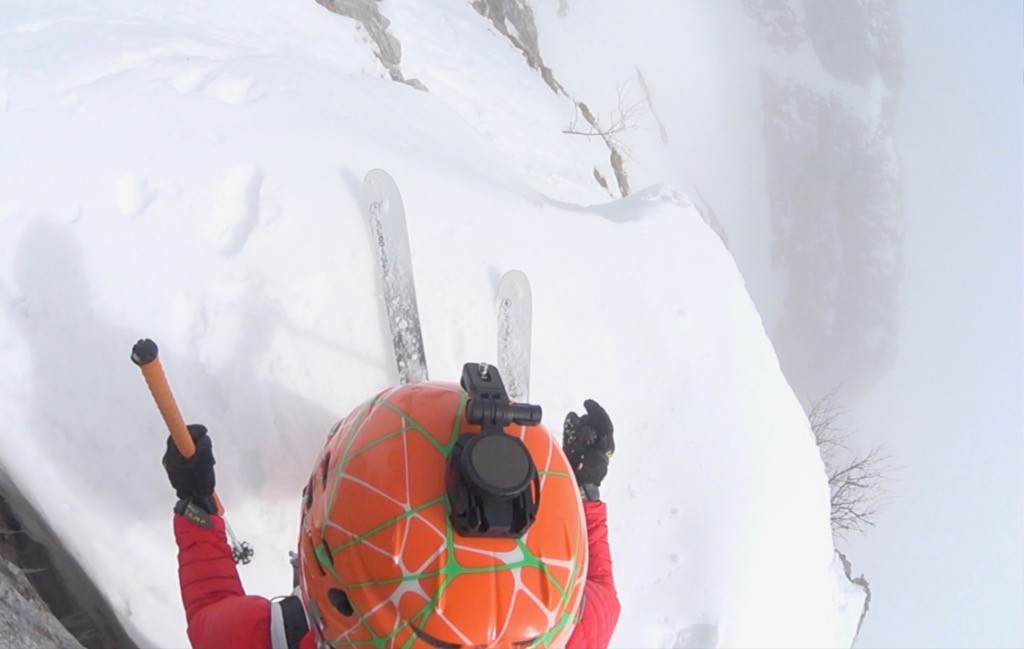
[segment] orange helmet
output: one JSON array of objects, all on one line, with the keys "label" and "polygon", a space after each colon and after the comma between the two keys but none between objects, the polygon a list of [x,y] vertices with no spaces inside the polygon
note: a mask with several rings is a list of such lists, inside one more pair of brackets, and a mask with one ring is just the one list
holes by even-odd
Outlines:
[{"label": "orange helmet", "polygon": [[469,363],[464,369],[462,385],[429,381],[384,390],[334,426],[304,491],[298,553],[301,594],[313,630],[323,647],[561,647],[567,642],[580,611],[587,560],[586,530],[581,500],[571,468],[556,439],[540,423],[539,407],[509,403],[497,371]]}]

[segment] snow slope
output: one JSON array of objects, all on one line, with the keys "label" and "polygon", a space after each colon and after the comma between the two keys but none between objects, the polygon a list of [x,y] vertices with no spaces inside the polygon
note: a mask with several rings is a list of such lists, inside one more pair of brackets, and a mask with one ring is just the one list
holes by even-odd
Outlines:
[{"label": "snow slope", "polygon": [[[218,461],[218,488],[235,531],[257,549],[256,560],[240,571],[248,591],[274,597],[291,584],[287,555],[297,534],[299,492],[330,423],[394,380],[373,272],[370,241],[357,201],[361,176],[373,166],[390,170],[405,194],[431,378],[456,380],[463,361],[494,359],[493,293],[504,270],[521,267],[533,279],[535,316],[532,399],[544,406],[548,425],[556,432],[565,412],[593,396],[607,408],[616,424],[618,448],[605,489],[623,615],[613,642],[617,646],[850,646],[861,602],[839,579],[828,523],[828,490],[812,436],[729,254],[683,194],[663,184],[618,201],[596,206],[589,145],[559,134],[563,106],[530,96],[493,120],[484,108],[508,102],[509,88],[538,89],[539,79],[466,3],[405,3],[399,28],[431,94],[389,80],[360,26],[309,1],[133,3],[121,0],[78,2],[8,2],[0,17],[0,456],[1,466],[45,514],[143,646],[181,646],[186,642],[169,521],[173,497],[159,464],[165,432],[128,352],[137,337],[155,338],[184,417],[210,426]],[[452,60],[447,51],[457,35],[474,55]],[[421,28],[439,20],[446,33]]]}]

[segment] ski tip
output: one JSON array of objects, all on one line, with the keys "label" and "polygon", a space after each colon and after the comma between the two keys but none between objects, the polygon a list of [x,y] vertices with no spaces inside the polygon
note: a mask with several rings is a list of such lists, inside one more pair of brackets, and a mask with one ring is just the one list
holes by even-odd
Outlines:
[{"label": "ski tip", "polygon": [[527,275],[522,271],[517,269],[513,269],[505,272],[502,278],[501,282],[508,281],[522,281],[529,282]]},{"label": "ski tip", "polygon": [[371,185],[376,183],[387,182],[394,185],[394,180],[388,172],[379,168],[374,168],[367,172],[364,177],[364,185]]},{"label": "ski tip", "polygon": [[531,299],[532,295],[532,289],[528,277],[523,271],[517,270],[510,270],[503,275],[499,282],[497,294],[499,304],[503,298],[515,297],[521,299]]}]

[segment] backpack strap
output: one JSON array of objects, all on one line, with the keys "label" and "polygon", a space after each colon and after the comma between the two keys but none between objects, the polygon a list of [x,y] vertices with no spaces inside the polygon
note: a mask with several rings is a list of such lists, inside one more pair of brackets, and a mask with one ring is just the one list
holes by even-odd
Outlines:
[{"label": "backpack strap", "polygon": [[271,602],[271,633],[272,649],[298,649],[300,640],[308,633],[308,624],[301,599],[296,595],[291,595]]}]

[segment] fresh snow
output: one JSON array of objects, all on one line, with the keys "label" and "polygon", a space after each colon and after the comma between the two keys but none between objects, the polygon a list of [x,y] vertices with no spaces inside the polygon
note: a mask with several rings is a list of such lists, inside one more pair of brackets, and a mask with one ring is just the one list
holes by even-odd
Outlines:
[{"label": "fresh snow", "polygon": [[607,408],[617,428],[617,451],[604,489],[622,613],[613,646],[850,646],[864,598],[846,582],[832,549],[826,477],[803,411],[785,379],[731,255],[682,192],[656,184],[615,202],[593,182],[592,169],[608,158],[587,139],[563,135],[567,107],[467,3],[382,3],[403,46],[406,78],[419,77],[430,94],[390,80],[361,26],[312,2],[174,2],[14,0],[0,18],[0,462],[87,569],[141,646],[181,647],[187,643],[170,521],[174,498],[160,464],[166,433],[129,353],[137,338],[153,337],[186,420],[209,425],[217,457],[218,488],[234,531],[256,549],[255,560],[239,570],[248,593],[283,595],[292,581],[286,554],[296,541],[301,487],[332,422],[396,379],[378,297],[371,238],[360,208],[361,176],[376,166],[390,171],[404,194],[430,377],[457,381],[464,361],[495,361],[494,295],[502,273],[515,267],[530,275],[534,304],[531,400],[543,406],[549,428],[557,435],[565,413],[593,397]]}]

